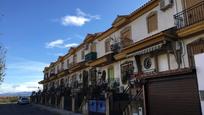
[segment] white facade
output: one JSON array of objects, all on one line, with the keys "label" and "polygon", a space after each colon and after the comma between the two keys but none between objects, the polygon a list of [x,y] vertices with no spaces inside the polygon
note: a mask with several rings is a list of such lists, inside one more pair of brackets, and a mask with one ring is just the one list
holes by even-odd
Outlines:
[{"label": "white facade", "polygon": [[[173,7],[169,9],[168,8],[165,12],[160,10],[160,6],[155,7],[155,8],[148,12],[144,14],[135,20],[136,21],[131,22],[132,36],[133,41],[136,42],[148,37],[165,30],[171,28],[175,26],[174,22],[174,18],[173,15],[176,14],[175,11],[175,5],[173,5]],[[148,33],[147,24],[147,19],[148,15],[152,12],[156,12],[158,17],[158,30],[154,31],[155,32]]]},{"label": "white facade", "polygon": [[[174,0],[172,7],[171,7],[166,10],[165,11],[161,10],[159,4],[154,8],[138,17],[133,21],[124,26],[115,32],[111,34],[105,38],[101,40],[96,39],[90,43],[87,44],[85,43],[82,49],[81,47],[75,54],[77,58],[77,63],[84,61],[81,56],[81,52],[84,51],[84,55],[85,55],[91,52],[90,50],[92,44],[96,44],[97,59],[98,58],[102,57],[110,53],[112,53],[111,51],[107,52],[105,52],[105,42],[107,39],[111,39],[111,38],[119,42],[121,37],[121,33],[124,29],[129,28],[131,29],[131,37],[134,43],[156,34],[176,26],[175,25],[174,15],[179,12],[183,10],[181,2],[181,0]],[[159,72],[178,69],[178,65],[176,61],[176,59],[173,53],[166,54],[168,52],[164,53],[158,54],[158,72]],[[138,69],[134,57],[124,59],[109,65],[104,66],[104,67],[96,68],[101,70],[99,71],[105,70],[107,75],[105,76],[109,76],[107,71],[110,66],[113,66],[114,70],[114,78],[120,78],[121,80],[121,69],[120,67],[122,63],[128,60],[132,60],[133,61],[134,69],[134,73],[138,73]],[[141,55],[141,59],[140,59],[142,67],[142,71],[145,72],[150,72],[155,70],[156,68],[155,56],[152,56],[148,54],[143,54],[145,55]],[[199,38],[204,37],[204,34],[198,36],[183,40],[179,40],[179,41],[182,45],[182,59],[181,68],[184,68],[189,67],[188,56],[186,45]],[[158,17],[157,16],[158,22],[158,29],[150,33],[148,33],[147,23],[147,19],[148,15],[153,12],[156,12]],[[151,59],[152,64],[150,68],[148,69],[144,68],[144,61],[146,57],[150,57]],[[67,69],[67,60],[69,60],[69,63],[73,63],[73,54],[66,59],[64,61],[64,69]],[[72,73],[72,74],[68,76],[76,75],[76,80],[80,79],[78,77],[81,72],[81,71],[78,72]],[[60,64],[55,65],[55,73],[57,73],[57,66],[61,66],[61,62]],[[111,40],[111,44],[115,41]],[[87,45],[87,49],[85,48]]]},{"label": "white facade", "polygon": [[204,113],[204,99],[202,99],[204,96],[204,76],[203,78],[204,74],[204,53],[202,54],[195,55],[195,61],[197,73],[198,87],[200,93],[200,97],[203,97],[199,100],[201,101],[201,107],[203,115]]}]

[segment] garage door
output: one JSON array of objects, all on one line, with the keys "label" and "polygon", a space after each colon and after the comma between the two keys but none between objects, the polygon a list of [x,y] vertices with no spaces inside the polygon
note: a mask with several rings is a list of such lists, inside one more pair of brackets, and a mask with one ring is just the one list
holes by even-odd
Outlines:
[{"label": "garage door", "polygon": [[175,77],[171,77],[171,79],[163,78],[164,79],[149,80],[147,84],[146,90],[147,100],[147,111],[148,115],[200,115],[200,105],[199,101],[197,88],[195,76],[193,75],[182,75]]}]

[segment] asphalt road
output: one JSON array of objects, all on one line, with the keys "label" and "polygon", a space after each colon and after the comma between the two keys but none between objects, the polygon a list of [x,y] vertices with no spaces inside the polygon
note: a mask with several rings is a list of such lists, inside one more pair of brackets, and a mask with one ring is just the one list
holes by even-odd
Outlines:
[{"label": "asphalt road", "polygon": [[8,104],[0,104],[0,115],[60,115],[56,113],[52,113],[43,109],[36,107],[30,104],[26,105],[9,104]]}]

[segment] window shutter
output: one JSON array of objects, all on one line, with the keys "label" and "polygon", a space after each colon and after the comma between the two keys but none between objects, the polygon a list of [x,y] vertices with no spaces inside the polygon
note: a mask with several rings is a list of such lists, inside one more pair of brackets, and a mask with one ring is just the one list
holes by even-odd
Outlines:
[{"label": "window shutter", "polygon": [[92,43],[91,46],[91,52],[96,52],[96,43]]},{"label": "window shutter", "polygon": [[123,48],[133,43],[131,36],[131,30],[129,26],[128,28],[124,29],[125,30],[121,32],[121,40],[122,46]]},{"label": "window shutter", "polygon": [[157,13],[152,13],[154,14],[150,14],[147,18],[147,19],[148,33],[152,32],[158,29],[158,24]]}]

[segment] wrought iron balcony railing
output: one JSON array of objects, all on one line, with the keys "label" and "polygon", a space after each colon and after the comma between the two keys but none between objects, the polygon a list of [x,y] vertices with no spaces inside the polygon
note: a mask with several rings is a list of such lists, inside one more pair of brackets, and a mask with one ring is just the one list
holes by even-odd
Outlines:
[{"label": "wrought iron balcony railing", "polygon": [[175,23],[178,29],[180,29],[194,24],[200,22],[204,20],[204,1],[201,2],[191,7],[186,9],[181,12],[180,12],[175,15],[174,14]]},{"label": "wrought iron balcony railing", "polygon": [[85,56],[85,61],[91,61],[96,59],[97,57],[97,53],[95,52],[91,52],[86,55]]}]

